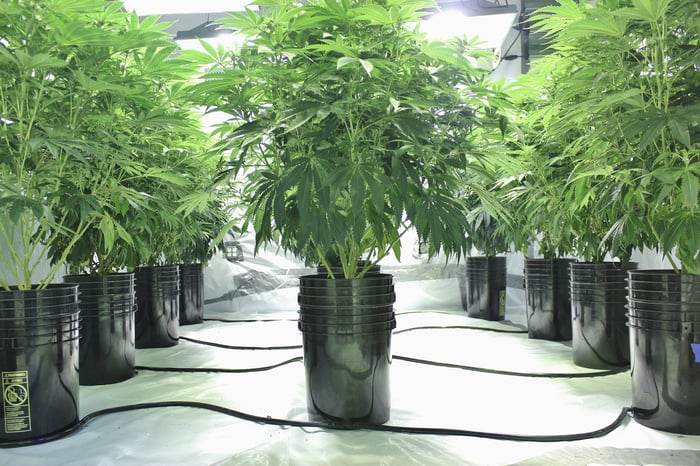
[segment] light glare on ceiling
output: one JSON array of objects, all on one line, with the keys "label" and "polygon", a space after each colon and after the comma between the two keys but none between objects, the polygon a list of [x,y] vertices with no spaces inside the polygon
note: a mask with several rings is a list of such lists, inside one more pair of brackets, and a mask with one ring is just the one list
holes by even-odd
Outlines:
[{"label": "light glare on ceiling", "polygon": [[213,37],[203,38],[181,39],[176,40],[179,47],[184,50],[192,50],[205,51],[200,41],[205,41],[215,48],[216,48],[220,45],[227,49],[237,49],[245,42],[246,38],[242,35],[229,32],[222,32]]},{"label": "light glare on ceiling", "polygon": [[495,50],[500,49],[515,21],[516,13],[509,13],[473,16],[465,16],[461,11],[442,11],[423,21],[420,29],[427,33],[430,38],[436,39],[446,39],[452,37],[461,37],[465,35],[470,38],[478,37],[481,47]]},{"label": "light glare on ceiling", "polygon": [[142,16],[149,15],[181,14],[196,13],[211,13],[237,11],[243,10],[245,6],[250,4],[252,0],[144,0],[122,0],[125,9],[130,12],[135,10],[137,14]]}]

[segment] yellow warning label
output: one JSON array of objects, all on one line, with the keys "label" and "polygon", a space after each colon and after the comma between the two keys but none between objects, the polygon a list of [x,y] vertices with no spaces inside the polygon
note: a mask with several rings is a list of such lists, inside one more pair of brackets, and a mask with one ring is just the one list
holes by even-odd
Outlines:
[{"label": "yellow warning label", "polygon": [[31,420],[28,371],[13,371],[11,372],[2,372],[1,376],[1,380],[3,399],[3,405],[4,425],[5,433],[13,433],[26,432],[31,430]]},{"label": "yellow warning label", "polygon": [[502,318],[505,316],[506,308],[506,291],[504,290],[499,290],[499,317]]}]

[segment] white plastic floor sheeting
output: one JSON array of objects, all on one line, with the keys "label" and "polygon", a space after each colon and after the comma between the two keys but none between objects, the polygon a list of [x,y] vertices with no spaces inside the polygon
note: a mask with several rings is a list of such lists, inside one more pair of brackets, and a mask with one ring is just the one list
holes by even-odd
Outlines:
[{"label": "white plastic floor sheeting", "polygon": [[[415,277],[396,268],[397,327],[392,338],[393,361],[391,371],[392,416],[389,425],[441,428],[531,436],[571,434],[595,431],[611,424],[631,401],[630,372],[591,378],[547,378],[526,376],[535,373],[568,373],[595,372],[572,364],[570,343],[527,339],[527,334],[445,327],[474,326],[507,330],[523,329],[524,315],[517,288],[508,288],[509,300],[505,323],[468,318],[460,303],[460,284],[457,277]],[[0,449],[0,465],[138,465],[142,464],[185,465],[453,465],[700,464],[700,436],[685,436],[648,429],[628,417],[619,428],[602,437],[570,442],[546,442],[499,440],[469,436],[420,435],[362,430],[340,431],[266,425],[203,409],[173,406],[116,413],[97,417],[69,436],[49,443],[13,449]],[[248,275],[248,290],[235,296],[216,282],[236,282],[221,262],[207,269],[208,296],[204,323],[180,327],[181,337],[239,347],[235,349],[203,345],[182,339],[175,347],[137,350],[137,366],[176,368],[171,371],[140,369],[135,377],[122,383],[80,388],[80,417],[101,409],[138,403],[162,401],[194,401],[233,409],[258,416],[307,421],[305,387],[300,334],[297,325],[295,277],[282,278],[266,289]],[[429,360],[447,364],[523,373],[509,376],[475,370],[413,362],[406,359]],[[255,369],[271,366],[275,368],[241,373],[181,372],[177,368]]]}]

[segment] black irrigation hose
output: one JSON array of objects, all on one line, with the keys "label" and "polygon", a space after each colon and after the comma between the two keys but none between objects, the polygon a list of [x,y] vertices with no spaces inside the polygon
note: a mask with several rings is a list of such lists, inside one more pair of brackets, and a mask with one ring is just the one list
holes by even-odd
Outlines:
[{"label": "black irrigation hose", "polygon": [[[629,370],[629,366],[622,367],[605,371],[578,373],[525,373],[500,370],[433,361],[397,355],[392,355],[393,359],[402,360],[408,362],[457,369],[500,375],[539,378],[589,378],[614,375],[625,372]],[[157,366],[135,366],[136,370],[164,372],[203,373],[239,373],[260,372],[274,369],[291,363],[303,361],[303,357],[299,356],[273,365],[242,369],[220,368],[165,367]]]},{"label": "black irrigation hose", "polygon": [[[629,366],[622,366],[618,368],[593,372],[561,373],[546,373],[534,372],[530,373],[491,369],[475,366],[471,366],[449,363],[440,362],[397,355],[392,355],[394,359],[401,360],[414,363],[486,373],[498,375],[538,378],[588,378],[615,375],[629,370]],[[272,347],[239,346],[235,346],[193,339],[181,336],[180,339],[203,345],[212,346],[226,349],[249,350],[301,349],[302,345]],[[217,371],[226,372],[252,372],[256,371],[267,370],[264,366],[263,368],[243,369],[206,369],[184,370],[181,372],[213,372]],[[151,368],[141,367],[145,370],[160,370],[165,371],[169,369],[165,368]],[[275,368],[287,363],[285,362],[278,365],[268,367]],[[292,358],[288,362],[293,362],[297,358]],[[179,371],[178,368],[172,368],[173,371]],[[451,327],[436,327],[439,328],[453,328]],[[412,329],[407,329],[403,331],[414,330]],[[505,332],[508,333],[517,333],[515,332]]]},{"label": "black irrigation hose", "polygon": [[545,373],[535,372],[529,373],[508,371],[471,366],[440,362],[433,361],[397,355],[392,355],[394,359],[415,363],[443,367],[466,370],[499,375],[538,378],[589,378],[614,375],[625,372],[629,370],[629,366],[624,366],[609,370],[591,372],[569,373]]},{"label": "black irrigation hose", "polygon": [[[286,427],[315,428],[330,430],[363,430],[420,435],[466,436],[499,440],[541,442],[552,442],[573,441],[599,437],[610,433],[624,422],[628,414],[634,412],[634,408],[623,408],[617,418],[610,424],[600,429],[582,433],[535,436],[474,431],[458,429],[365,424],[361,423],[341,424],[300,421],[259,416],[207,403],[184,401],[168,401],[127,405],[99,410],[86,415],[75,424],[61,431],[38,438],[6,442],[0,442],[0,448],[14,448],[45,443],[63,438],[79,430],[88,423],[99,416],[127,411],[165,407],[189,407],[209,410],[259,424],[274,425]],[[394,355],[395,359],[416,363],[505,375],[554,378],[558,377],[565,378],[594,377],[616,374],[627,370],[627,367],[612,370],[589,373],[556,374],[540,373],[523,373],[495,370],[426,360]],[[265,371],[303,360],[303,357],[296,357],[273,365],[246,369],[162,367],[136,366],[136,370],[186,372],[239,373]],[[272,347],[233,346],[183,337],[179,338],[185,341],[228,349],[299,349],[302,345]],[[481,327],[419,327],[402,330],[401,332],[426,328],[464,328],[512,333],[521,333]]]},{"label": "black irrigation hose", "polygon": [[303,357],[299,356],[287,360],[273,365],[242,369],[238,368],[211,368],[175,367],[147,366],[135,366],[136,370],[163,372],[203,373],[244,373],[261,372],[271,370],[289,364],[302,361]]},{"label": "black irrigation hose", "polygon": [[414,327],[406,329],[400,330],[396,330],[392,333],[398,334],[410,331],[429,329],[458,329],[477,330],[488,331],[497,333],[520,334],[526,334],[529,332],[526,330],[509,330],[496,328],[476,326],[464,326],[451,325],[447,326],[424,326]]},{"label": "black irrigation hose", "polygon": [[[508,330],[488,327],[474,326],[422,326],[404,330],[394,331],[395,334],[413,330],[424,329],[447,329],[451,328],[460,329],[468,329],[490,331],[500,333],[507,333],[522,334],[527,333],[527,329],[519,325],[513,324],[508,324],[519,329],[517,330]],[[204,323],[205,322],[238,323],[274,322],[297,322],[299,318],[260,319],[234,319],[212,318],[203,318]],[[425,311],[405,311],[395,313],[396,316],[419,313],[425,313]],[[451,315],[457,315],[453,313],[440,311],[429,311],[435,313],[439,313]]]},{"label": "black irrigation hose", "polygon": [[0,448],[12,448],[40,444],[60,439],[79,430],[91,421],[100,416],[116,413],[145,409],[169,407],[187,407],[207,410],[263,425],[272,425],[284,427],[315,428],[330,430],[362,430],[420,435],[463,436],[512,441],[543,442],[558,442],[582,440],[604,436],[616,429],[625,421],[632,409],[624,407],[615,420],[605,427],[592,431],[581,433],[533,436],[529,435],[508,434],[447,428],[414,427],[408,426],[380,425],[359,423],[343,424],[334,424],[305,421],[299,421],[255,415],[208,403],[188,401],[166,401],[162,402],[141,403],[108,408],[92,412],[81,419],[74,425],[59,432],[36,439],[31,439],[8,442],[0,442]]},{"label": "black irrigation hose", "polygon": [[178,339],[194,343],[226,349],[245,350],[277,350],[298,349],[302,348],[302,345],[278,346],[249,346],[229,345],[195,339],[188,337],[180,336]]},{"label": "black irrigation hose", "polygon": [[204,322],[211,321],[226,323],[244,323],[267,322],[274,322],[293,321],[297,321],[297,318],[290,318],[268,319],[234,319],[212,318],[204,318],[203,320]]}]

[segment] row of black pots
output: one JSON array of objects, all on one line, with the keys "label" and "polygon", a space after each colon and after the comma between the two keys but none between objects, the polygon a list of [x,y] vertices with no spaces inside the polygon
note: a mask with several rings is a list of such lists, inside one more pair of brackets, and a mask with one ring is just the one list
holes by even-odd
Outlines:
[{"label": "row of black pots", "polygon": [[[329,278],[326,272],[320,267],[317,274],[300,277],[299,308],[298,326],[302,334],[307,398],[307,409],[310,419],[344,423],[362,422],[380,424],[390,420],[390,395],[391,333],[396,324],[393,306],[395,299],[393,277],[389,274],[382,274],[376,266],[363,279]],[[333,270],[335,277],[342,276],[342,270]]]},{"label": "row of black pots", "polygon": [[[560,341],[573,340],[575,363],[586,367],[605,368],[628,365],[628,356],[624,309],[626,302],[626,271],[613,263],[582,263],[569,259],[526,259],[525,264],[526,311],[528,323],[528,334],[530,338]],[[466,267],[467,274],[465,307],[469,316],[491,320],[502,320],[505,312],[506,267],[505,257],[468,257]]]},{"label": "row of black pots", "polygon": [[[603,369],[631,364],[633,411],[636,420],[643,425],[665,431],[694,435],[700,434],[700,300],[700,275],[680,274],[670,270],[636,270],[636,264],[630,264],[622,271],[617,263],[587,264],[565,259],[549,261],[527,259],[525,265],[526,305],[529,337],[559,340],[571,339],[574,361],[579,366]],[[571,331],[566,327],[570,321]]]},{"label": "row of black pots", "polygon": [[[43,289],[0,291],[0,368],[3,388],[10,387],[4,405],[0,442],[38,438],[71,426],[78,421],[78,386],[116,383],[134,376],[135,348],[177,344],[180,302],[185,302],[185,309],[198,307],[184,323],[195,323],[202,320],[203,277],[201,265],[140,268],[133,273],[110,274],[101,276],[83,275],[64,276],[64,284],[53,284]],[[180,269],[184,270],[180,286]]]},{"label": "row of black pots", "polygon": [[627,269],[636,267],[634,263],[620,269],[619,264],[610,262],[596,263],[578,262],[572,259],[561,258],[552,260],[542,259],[526,259],[524,272],[526,295],[526,310],[529,338],[559,341],[572,340],[572,354],[574,363],[583,367],[602,369],[626,366],[629,362],[629,339],[625,318]]}]

